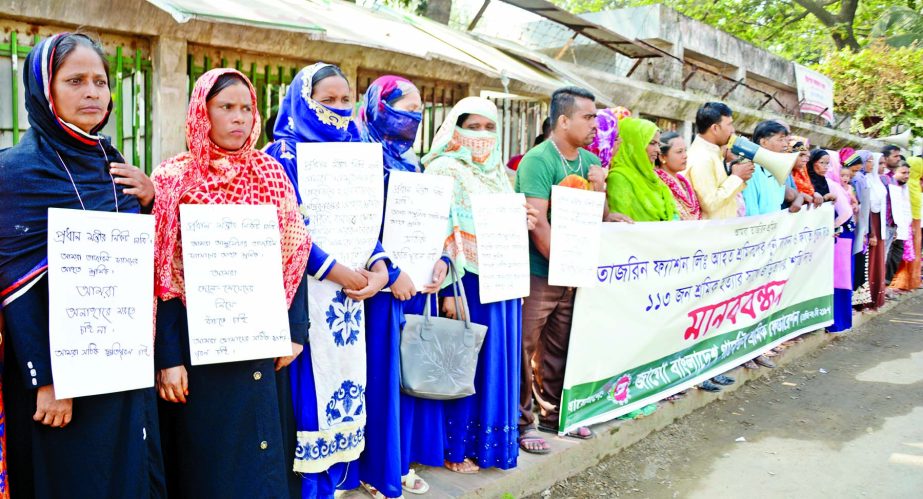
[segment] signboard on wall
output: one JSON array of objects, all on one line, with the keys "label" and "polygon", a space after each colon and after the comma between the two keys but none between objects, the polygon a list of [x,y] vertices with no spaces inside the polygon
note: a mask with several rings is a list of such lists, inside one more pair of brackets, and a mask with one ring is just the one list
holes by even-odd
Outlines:
[{"label": "signboard on wall", "polygon": [[834,84],[832,80],[824,75],[795,63],[795,70],[797,89],[801,112],[820,116],[830,123],[834,122],[833,111]]}]

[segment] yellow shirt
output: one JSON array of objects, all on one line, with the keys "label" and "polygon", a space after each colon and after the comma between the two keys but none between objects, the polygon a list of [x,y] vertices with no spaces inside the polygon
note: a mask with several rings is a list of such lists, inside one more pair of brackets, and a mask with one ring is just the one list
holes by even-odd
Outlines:
[{"label": "yellow shirt", "polygon": [[735,175],[729,176],[726,172],[720,148],[698,135],[689,147],[688,152],[687,168],[685,174],[695,191],[702,208],[703,218],[708,219],[723,219],[738,217],[738,198],[745,186],[745,182],[739,177]]}]

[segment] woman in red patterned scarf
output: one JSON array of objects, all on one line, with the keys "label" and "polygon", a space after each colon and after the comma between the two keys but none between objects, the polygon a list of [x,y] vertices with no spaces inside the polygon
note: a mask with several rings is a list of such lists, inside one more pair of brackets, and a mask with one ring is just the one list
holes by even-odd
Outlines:
[{"label": "woman in red patterned scarf", "polygon": [[[311,244],[292,187],[280,163],[253,147],[261,133],[255,90],[243,74],[231,69],[214,69],[200,76],[192,93],[186,123],[188,151],[165,162],[153,173],[156,192],[154,214],[156,218],[155,293],[158,300],[155,352],[162,432],[170,495],[180,497],[288,497],[299,479],[291,470],[294,457],[294,419],[287,367],[302,350],[307,337],[306,282],[303,277]],[[277,207],[282,254],[280,259],[291,328],[292,355],[278,358],[192,366],[190,361],[179,209],[181,204],[268,205]]]},{"label": "woman in red patterned scarf", "polygon": [[687,154],[685,140],[675,132],[666,132],[660,138],[660,151],[655,172],[668,187],[673,195],[676,206],[676,212],[680,220],[702,220],[701,207],[691,183],[680,173],[686,169]]}]

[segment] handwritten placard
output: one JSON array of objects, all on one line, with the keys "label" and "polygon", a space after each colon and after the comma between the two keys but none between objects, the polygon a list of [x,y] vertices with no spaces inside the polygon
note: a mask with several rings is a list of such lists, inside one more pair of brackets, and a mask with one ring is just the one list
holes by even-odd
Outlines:
[{"label": "handwritten placard", "polygon": [[599,245],[605,198],[605,193],[577,189],[561,186],[552,186],[551,207],[552,212],[549,269],[549,284],[559,286],[585,287],[598,285],[596,276],[599,258]]},{"label": "handwritten placard", "polygon": [[49,336],[52,372],[56,396],[60,399],[102,394],[144,388],[153,386],[153,247],[154,221],[153,216],[50,208],[48,215]]},{"label": "handwritten placard", "polygon": [[521,194],[482,194],[471,196],[472,209],[476,230],[479,274],[480,298],[482,303],[489,303],[529,296],[530,282],[528,232],[525,207],[525,196]]},{"label": "handwritten placard", "polygon": [[395,263],[409,275],[416,289],[420,290],[432,281],[433,266],[442,255],[448,221],[449,210],[452,197],[453,181],[452,177],[423,175],[416,173],[395,171],[390,174],[388,197],[382,243]]},{"label": "handwritten placard", "polygon": [[894,221],[897,227],[897,233],[896,238],[899,240],[906,240],[910,239],[911,233],[910,228],[912,220],[911,206],[909,202],[909,195],[906,187],[895,185],[889,185],[888,188],[892,206],[892,213]]},{"label": "handwritten placard", "polygon": [[299,187],[302,203],[312,238],[340,263],[351,268],[365,267],[377,243],[381,228],[383,201],[383,165],[381,145],[376,143],[298,143],[297,151]]},{"label": "handwritten placard", "polygon": [[292,354],[287,308],[283,283],[280,237],[276,207],[269,205],[180,205],[182,246],[191,360],[192,365],[199,365],[286,356]]}]

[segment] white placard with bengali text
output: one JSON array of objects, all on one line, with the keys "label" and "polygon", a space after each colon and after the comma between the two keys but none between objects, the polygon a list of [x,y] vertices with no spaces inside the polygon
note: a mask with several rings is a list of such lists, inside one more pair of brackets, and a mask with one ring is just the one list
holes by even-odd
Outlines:
[{"label": "white placard with bengali text", "polygon": [[819,115],[830,123],[834,122],[834,83],[830,78],[818,72],[794,63],[797,89],[801,112]]},{"label": "white placard with bengali text", "polygon": [[906,187],[897,185],[888,185],[888,190],[891,201],[892,209],[892,214],[897,230],[896,239],[908,241],[911,237],[912,212],[908,193]]},{"label": "white placard with bengali text", "polygon": [[551,232],[548,282],[551,286],[590,287],[598,285],[598,280],[596,276],[599,257],[599,245],[605,201],[605,193],[578,189],[562,186],[552,186],[551,205]]},{"label": "white placard with bengali text", "polygon": [[302,204],[312,238],[341,264],[351,268],[362,268],[366,266],[379,238],[382,220],[383,196],[383,162],[381,145],[376,143],[297,143],[297,153],[299,188]]},{"label": "white placard with bengali text", "polygon": [[291,340],[283,281],[280,236],[276,206],[270,205],[180,205],[183,260],[191,363],[199,365],[288,356],[292,354]]},{"label": "white placard with bengali text", "polygon": [[397,266],[408,274],[418,292],[426,285],[431,284],[434,265],[442,255],[447,231],[449,211],[453,193],[453,181],[452,177],[425,175],[415,173],[393,171],[390,175],[382,244]]},{"label": "white placard with bengali text", "polygon": [[525,205],[525,196],[521,194],[481,194],[471,196],[472,210],[476,231],[480,294],[480,301],[484,304],[528,296],[530,291],[530,276],[528,234]]},{"label": "white placard with bengali text", "polygon": [[51,356],[51,365],[56,397],[60,399],[103,394],[152,387],[154,383],[153,344],[153,275],[154,219],[151,215],[130,214],[50,208],[48,214],[49,341]]}]

